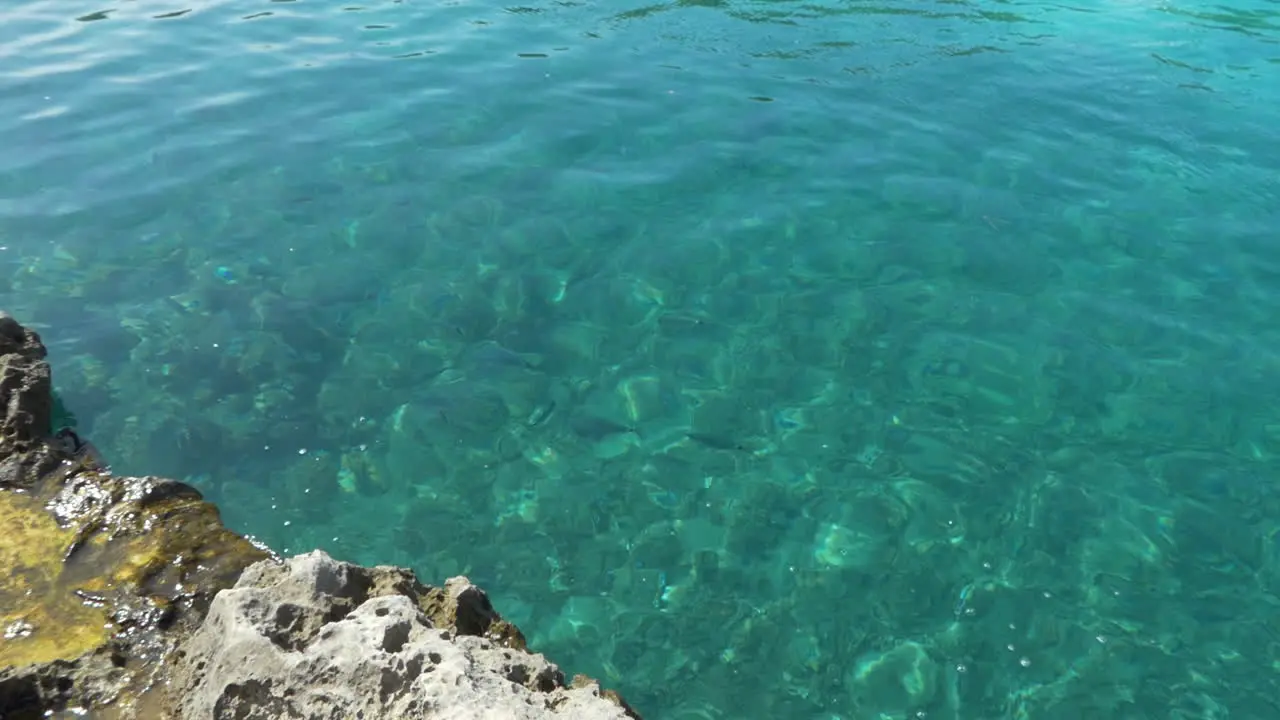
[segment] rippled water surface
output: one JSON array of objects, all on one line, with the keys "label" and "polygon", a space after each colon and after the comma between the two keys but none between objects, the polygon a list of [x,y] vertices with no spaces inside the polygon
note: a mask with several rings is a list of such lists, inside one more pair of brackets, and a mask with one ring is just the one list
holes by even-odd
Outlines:
[{"label": "rippled water surface", "polygon": [[185,476],[223,506],[228,523],[285,551],[321,546],[348,560],[410,564],[432,580],[467,572],[542,651],[617,688],[648,718],[1238,719],[1280,717],[1280,4],[1274,0],[1073,2],[912,1],[426,2],[14,0],[0,10],[0,305],[44,333],[64,404],[120,471]]}]

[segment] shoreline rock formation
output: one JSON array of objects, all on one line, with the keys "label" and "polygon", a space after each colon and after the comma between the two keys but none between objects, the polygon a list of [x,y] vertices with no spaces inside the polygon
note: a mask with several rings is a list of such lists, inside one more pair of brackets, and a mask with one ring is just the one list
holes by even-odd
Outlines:
[{"label": "shoreline rock formation", "polygon": [[527,649],[521,632],[496,613],[484,592],[460,576],[437,588],[420,583],[409,569],[382,566],[370,568],[339,562],[319,551],[284,559],[223,527],[216,509],[192,487],[164,478],[115,476],[73,437],[54,435],[51,373],[39,335],[0,312],[0,568],[0,718],[92,717],[125,720],[161,718],[247,720],[286,718],[581,718],[585,720],[639,718],[617,694],[580,675],[568,682],[557,666]]}]

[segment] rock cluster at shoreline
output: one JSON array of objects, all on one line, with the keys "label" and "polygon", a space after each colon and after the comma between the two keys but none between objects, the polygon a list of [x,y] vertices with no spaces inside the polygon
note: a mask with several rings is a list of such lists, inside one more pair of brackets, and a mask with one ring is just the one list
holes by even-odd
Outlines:
[{"label": "rock cluster at shoreline", "polygon": [[26,720],[78,709],[108,718],[261,719],[285,717],[330,718],[548,718],[619,719],[637,716],[616,694],[579,675],[569,682],[555,665],[527,650],[520,631],[497,615],[484,592],[463,578],[453,578],[441,588],[422,585],[408,569],[388,567],[367,568],[339,562],[318,551],[285,559],[222,527],[217,510],[188,485],[163,478],[114,476],[72,443],[52,435],[52,382],[40,336],[0,313],[0,522],[6,530],[0,538],[0,625],[0,718]]}]

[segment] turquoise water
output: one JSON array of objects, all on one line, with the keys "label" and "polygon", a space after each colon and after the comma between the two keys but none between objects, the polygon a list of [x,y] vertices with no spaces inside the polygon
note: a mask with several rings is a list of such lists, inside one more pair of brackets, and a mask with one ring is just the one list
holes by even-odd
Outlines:
[{"label": "turquoise water", "polygon": [[648,718],[1240,719],[1280,717],[1280,6],[1273,0],[1194,2],[534,2],[230,2],[19,0],[0,9],[0,306],[43,331],[62,398],[118,471],[184,476],[222,505],[228,524],[290,552],[319,546],[352,561],[410,564],[431,581],[466,572],[543,652],[618,689]]}]

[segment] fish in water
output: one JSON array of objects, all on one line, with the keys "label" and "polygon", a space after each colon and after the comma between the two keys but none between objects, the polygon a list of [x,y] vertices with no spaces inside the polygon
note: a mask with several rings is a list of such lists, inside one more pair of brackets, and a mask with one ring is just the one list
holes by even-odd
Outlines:
[{"label": "fish in water", "polygon": [[472,344],[464,350],[458,366],[465,371],[471,371],[484,375],[512,370],[528,370],[535,369],[541,364],[542,358],[538,354],[514,352],[491,339]]}]

